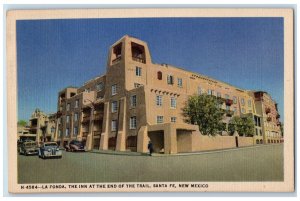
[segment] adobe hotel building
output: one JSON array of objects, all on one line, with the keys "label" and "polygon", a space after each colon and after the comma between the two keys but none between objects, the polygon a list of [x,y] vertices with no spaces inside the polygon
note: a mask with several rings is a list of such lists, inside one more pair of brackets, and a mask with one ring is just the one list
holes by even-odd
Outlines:
[{"label": "adobe hotel building", "polygon": [[[244,90],[211,78],[166,64],[152,64],[151,56],[146,42],[126,35],[111,46],[108,56],[106,74],[88,81],[82,87],[68,87],[58,93],[58,119],[54,139],[62,144],[74,139],[86,141],[87,149],[147,152],[147,146],[149,139],[153,143],[155,152],[172,153],[187,152],[243,146],[250,146],[256,144],[279,143],[283,141],[281,132],[277,105],[266,92]],[[189,96],[204,93],[220,97],[223,101],[222,107],[226,112],[223,119],[224,123],[228,123],[232,116],[251,116],[255,122],[255,132],[254,137],[230,136],[224,132],[215,137],[201,135],[197,125],[185,124],[182,115],[182,109]]]}]

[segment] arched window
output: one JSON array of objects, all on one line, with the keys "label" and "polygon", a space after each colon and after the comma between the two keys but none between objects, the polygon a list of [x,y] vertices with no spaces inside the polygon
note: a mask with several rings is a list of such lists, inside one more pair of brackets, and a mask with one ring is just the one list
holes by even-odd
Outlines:
[{"label": "arched window", "polygon": [[157,73],[157,78],[158,80],[162,80],[162,73],[163,72],[159,71]]},{"label": "arched window", "polygon": [[257,144],[259,144],[259,140],[257,138],[256,143]]}]

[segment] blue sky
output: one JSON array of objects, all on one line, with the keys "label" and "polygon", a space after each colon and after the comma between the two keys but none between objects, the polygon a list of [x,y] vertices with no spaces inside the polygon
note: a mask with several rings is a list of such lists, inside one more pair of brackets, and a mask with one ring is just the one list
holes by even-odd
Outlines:
[{"label": "blue sky", "polygon": [[85,81],[105,73],[107,56],[109,46],[124,35],[131,35],[147,42],[154,63],[166,63],[206,75],[244,89],[262,90],[268,92],[279,105],[279,111],[283,119],[283,61],[283,18],[135,18],[133,19],[76,19],[54,20],[27,20],[17,21],[17,46],[18,80],[18,119],[28,119],[35,108],[39,108],[43,111],[49,113],[56,111],[58,91],[67,86],[81,86]]}]

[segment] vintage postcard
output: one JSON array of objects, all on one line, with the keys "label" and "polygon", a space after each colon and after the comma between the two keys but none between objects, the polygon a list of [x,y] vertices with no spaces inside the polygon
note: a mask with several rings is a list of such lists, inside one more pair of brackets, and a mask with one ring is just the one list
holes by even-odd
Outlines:
[{"label": "vintage postcard", "polygon": [[294,96],[293,9],[192,9],[93,9],[61,10],[12,10],[7,12],[6,38],[7,42],[7,75],[8,125],[9,193],[81,192],[294,192]]}]

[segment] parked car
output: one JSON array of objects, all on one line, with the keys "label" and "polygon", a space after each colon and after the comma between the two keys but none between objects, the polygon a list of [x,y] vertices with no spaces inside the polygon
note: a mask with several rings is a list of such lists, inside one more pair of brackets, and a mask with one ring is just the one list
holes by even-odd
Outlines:
[{"label": "parked car", "polygon": [[56,142],[45,142],[40,146],[39,151],[39,157],[44,158],[42,159],[49,158],[62,158],[62,150],[59,149],[59,147]]},{"label": "parked car", "polygon": [[26,141],[21,144],[20,145],[19,149],[19,153],[25,155],[25,156],[29,155],[33,155],[38,154],[38,149],[39,149],[36,142],[32,141]]},{"label": "parked car", "polygon": [[85,146],[83,142],[77,140],[73,140],[69,142],[70,143],[65,146],[66,151],[71,151],[71,152],[75,151],[79,152],[77,151],[85,151]]}]

